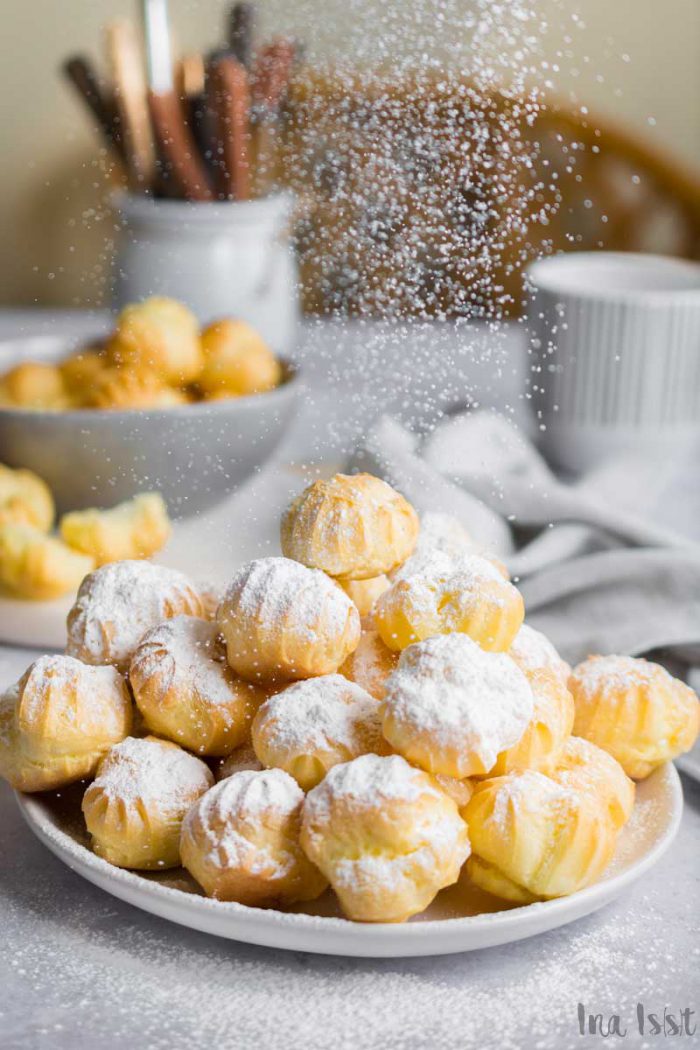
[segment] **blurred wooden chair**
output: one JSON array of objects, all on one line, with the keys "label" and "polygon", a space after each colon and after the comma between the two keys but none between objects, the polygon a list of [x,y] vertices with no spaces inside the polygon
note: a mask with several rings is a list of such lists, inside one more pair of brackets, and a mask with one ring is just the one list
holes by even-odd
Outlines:
[{"label": "blurred wooden chair", "polygon": [[544,104],[498,92],[484,92],[464,78],[428,76],[395,78],[358,72],[342,76],[307,71],[293,83],[286,116],[280,175],[298,196],[297,243],[306,311],[417,317],[492,316],[517,313],[522,305],[522,270],[535,255],[569,249],[653,251],[700,259],[700,179],[683,173],[673,159],[656,153],[631,135],[590,116],[572,112],[554,100]]}]

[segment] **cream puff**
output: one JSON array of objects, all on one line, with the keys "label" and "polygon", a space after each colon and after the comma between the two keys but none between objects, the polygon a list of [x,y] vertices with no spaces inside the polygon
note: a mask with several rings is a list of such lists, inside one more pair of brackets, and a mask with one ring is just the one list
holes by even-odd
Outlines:
[{"label": "cream puff", "polygon": [[180,614],[159,624],[143,635],[130,661],[129,678],[137,705],[148,728],[154,733],[174,741],[198,754],[214,756],[227,755],[248,739],[253,715],[267,695],[259,688],[235,676],[226,662],[224,647],[215,624],[203,619]]},{"label": "cream puff", "polygon": [[68,615],[68,636],[66,652],[91,665],[112,664],[126,672],[137,645],[147,631],[164,620],[182,614],[201,616],[204,611],[199,596],[187,578],[180,572],[144,561],[126,560],[105,565],[86,576],[79,588],[76,600]]},{"label": "cream puff", "polygon": [[402,653],[397,669],[388,679],[383,705],[383,734],[395,750],[426,771],[461,779],[490,772],[500,754],[518,743],[533,718],[534,700],[531,686],[516,664],[505,654],[485,652],[465,634],[438,635],[409,647]]},{"label": "cream puff", "polygon": [[306,796],[300,841],[308,856],[327,877],[349,919],[368,922],[401,922],[424,910],[442,888],[455,882],[470,849],[467,827],[454,802],[428,774],[414,768],[398,755],[384,757],[368,754],[332,768],[324,780]]},{"label": "cream puff", "polygon": [[377,700],[383,700],[386,690],[386,682],[398,664],[399,654],[386,646],[376,630],[370,629],[363,631],[357,647],[347,658],[338,672],[361,687]]},{"label": "cream puff", "polygon": [[182,304],[166,297],[152,297],[141,302],[126,306],[118,316],[114,332],[106,347],[107,355],[114,364],[125,371],[146,370],[156,374],[166,383],[181,385],[198,380],[204,363],[197,318]]},{"label": "cream puff", "polygon": [[523,621],[524,607],[521,595],[491,562],[477,555],[465,556],[455,563],[437,551],[430,565],[417,574],[399,578],[377,601],[375,607],[375,622],[382,639],[389,648],[399,651],[414,643],[436,635],[456,632],[467,634],[484,649],[499,652],[509,648]]},{"label": "cream puff", "polygon": [[670,761],[693,747],[700,728],[700,705],[695,692],[681,681],[672,677],[663,667],[645,660],[626,656],[592,656],[573,669],[569,682],[575,705],[574,733],[601,747],[616,758],[627,775],[635,779],[642,779],[663,763]]},{"label": "cream puff", "polygon": [[190,808],[213,784],[213,776],[205,763],[171,742],[150,737],[140,738],[129,737],[109,750],[99,767],[96,778],[84,795],[82,809],[94,853],[118,867],[151,870],[177,867],[180,863],[179,840],[183,818]]},{"label": "cream puff", "polygon": [[605,807],[586,793],[575,790],[538,771],[528,770],[487,780],[477,786],[465,811],[472,847],[472,855],[467,865],[467,873],[477,885],[495,895],[520,904],[568,895],[588,886],[599,877],[612,859],[617,841],[617,831]]},{"label": "cream puff", "polygon": [[583,738],[570,736],[559,754],[556,764],[547,774],[558,783],[590,796],[609,816],[614,826],[619,829],[628,821],[633,811],[635,796],[635,785],[612,755]]},{"label": "cream puff", "polygon": [[282,551],[287,556],[340,580],[366,580],[386,574],[407,559],[415,547],[419,526],[418,516],[409,503],[387,483],[369,474],[348,475],[338,474],[327,480],[318,480],[302,492],[292,503],[283,517],[281,528]]},{"label": "cream puff", "polygon": [[294,779],[281,769],[258,771],[240,771],[224,779],[208,792],[191,808],[183,823],[180,847],[183,864],[211,898],[260,906],[313,900],[325,890],[327,881],[302,850],[299,839],[304,796]]},{"label": "cream puff", "polygon": [[547,669],[532,671],[527,675],[532,691],[534,706],[533,715],[520,739],[513,745],[500,753],[494,766],[488,776],[499,776],[512,772],[528,769],[549,770],[557,763],[564,747],[571,735],[574,719],[574,704],[572,696],[557,674]]},{"label": "cream puff", "polygon": [[356,606],[361,618],[370,617],[376,601],[391,584],[386,574],[365,580],[357,580],[339,581],[341,587]]},{"label": "cream puff", "polygon": [[54,789],[92,775],[101,759],[111,746],[128,736],[132,725],[132,703],[125,680],[112,667],[90,667],[68,656],[41,656],[28,669],[16,685],[7,691],[0,701],[0,773],[16,790],[32,792]]},{"label": "cream puff", "polygon": [[566,687],[571,673],[571,668],[568,663],[561,658],[553,645],[545,635],[531,627],[527,623],[523,623],[514,638],[508,653],[528,676],[541,670],[546,670],[554,673],[561,683]]},{"label": "cream puff", "polygon": [[269,557],[256,560],[245,565],[236,573],[223,598],[217,613],[217,624],[225,639],[229,664],[236,673],[249,681],[265,683],[306,678],[336,671],[358,644],[360,636],[360,618],[355,606],[340,588],[323,573],[286,558]]},{"label": "cream puff", "polygon": [[281,365],[260,335],[253,327],[243,320],[230,318],[217,321],[206,327],[201,334],[203,364],[198,383],[207,398],[250,395],[268,391],[279,385],[282,377]]},{"label": "cream puff", "polygon": [[25,361],[15,366],[3,375],[0,381],[0,403],[13,407],[38,411],[58,411],[70,407],[68,393],[59,368],[51,363]]},{"label": "cream puff", "polygon": [[214,770],[215,777],[218,782],[238,772],[245,771],[259,771],[264,768],[255,753],[252,743],[248,741],[240,746],[229,755],[219,761]]},{"label": "cream puff", "polygon": [[255,753],[264,766],[282,768],[296,779],[303,791],[307,791],[316,786],[333,766],[370,752],[381,754],[389,750],[383,738],[379,705],[366,691],[339,674],[330,674],[295,683],[266,700],[256,714],[252,728],[252,740]]}]

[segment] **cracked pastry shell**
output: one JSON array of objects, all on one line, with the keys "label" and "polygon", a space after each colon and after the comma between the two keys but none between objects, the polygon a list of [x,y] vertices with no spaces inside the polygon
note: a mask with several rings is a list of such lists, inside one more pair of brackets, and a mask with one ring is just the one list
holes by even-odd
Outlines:
[{"label": "cracked pastry shell", "polygon": [[239,771],[221,781],[192,807],[183,823],[180,848],[183,864],[210,897],[255,906],[313,900],[325,890],[327,881],[301,848],[299,836],[304,795],[292,777],[280,769]]},{"label": "cracked pastry shell", "polygon": [[110,667],[90,667],[68,656],[41,656],[32,664],[19,681],[6,692],[0,701],[0,773],[17,790],[33,792],[53,789],[92,775],[101,759],[110,747],[128,735],[132,725],[132,703],[126,683],[116,670]]},{"label": "cracked pastry shell", "polygon": [[694,691],[683,682],[674,678],[662,667],[646,660],[627,656],[591,656],[573,670],[569,683],[575,704],[574,733],[601,747],[616,758],[629,777],[643,779],[660,765],[691,749],[700,730],[700,705]]},{"label": "cracked pastry shell", "polygon": [[200,618],[180,615],[165,621],[146,633],[137,646],[130,663],[129,678],[137,706],[148,728],[154,733],[172,740],[198,754],[225,757],[248,739],[253,716],[267,695],[262,689],[235,676],[226,662],[224,647],[215,624]]},{"label": "cracked pastry shell", "polygon": [[521,904],[568,895],[594,882],[612,859],[617,839],[617,829],[599,800],[560,783],[540,772],[530,770],[488,780],[478,784],[465,810],[472,846],[472,855],[467,864],[468,876],[480,887],[497,896]]},{"label": "cracked pastry shell", "polygon": [[163,869],[180,866],[179,838],[183,818],[192,805],[213,783],[213,776],[204,762],[170,742],[152,737],[137,738],[129,737],[110,750],[100,764],[95,779],[85,792],[82,809],[94,853],[116,866],[145,870]]},{"label": "cracked pastry shell", "polygon": [[330,479],[316,481],[296,498],[283,516],[281,527],[282,550],[285,555],[340,580],[365,580],[386,574],[406,560],[414,549],[419,531],[418,516],[410,504],[387,483],[369,474],[347,475],[337,474]]},{"label": "cracked pastry shell", "polygon": [[360,619],[356,607],[337,585],[322,573],[285,558],[263,558],[250,562],[238,571],[226,592],[217,611],[217,623],[226,643],[228,662],[235,672],[249,681],[264,683],[299,679],[335,672],[357,645],[360,637]]},{"label": "cracked pastry shell", "polygon": [[52,528],[55,515],[55,508],[52,494],[45,482],[31,471],[22,469],[12,469],[0,463],[0,525],[11,524],[22,524],[32,526],[46,533]]},{"label": "cracked pastry shell", "polygon": [[62,538],[70,547],[91,556],[98,566],[114,561],[147,558],[160,551],[170,537],[171,527],[165,502],[158,492],[140,494],[108,510],[94,508],[65,514],[61,519],[59,529]]},{"label": "cracked pastry shell", "polygon": [[31,525],[9,524],[0,525],[0,585],[12,594],[29,600],[44,601],[54,599],[77,589],[85,577],[95,567],[93,558],[72,549],[56,538]]},{"label": "cracked pastry shell", "polygon": [[456,805],[428,774],[411,766],[401,756],[366,755],[332,768],[324,780],[305,797],[301,839],[305,852],[329,880],[347,917],[358,922],[401,922],[424,910],[443,887],[456,883],[463,862],[469,854],[469,833]]}]

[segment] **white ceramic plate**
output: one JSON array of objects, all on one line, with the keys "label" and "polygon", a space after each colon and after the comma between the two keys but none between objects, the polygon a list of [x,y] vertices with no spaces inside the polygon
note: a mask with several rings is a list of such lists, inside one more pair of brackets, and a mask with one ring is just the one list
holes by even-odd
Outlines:
[{"label": "white ceramic plate", "polygon": [[116,869],[89,851],[79,809],[80,787],[62,793],[62,797],[17,795],[20,809],[35,835],[70,868],[116,897],[149,912],[191,928],[238,941],[279,948],[347,956],[388,957],[449,954],[516,941],[558,927],[593,912],[626,891],[656,863],[671,844],[679,826],[682,809],[682,794],[678,773],[668,764],[639,785],[634,814],[621,836],[613,863],[598,883],[570,897],[501,911],[495,899],[468,886],[465,880],[442,892],[424,915],[404,924],[358,924],[341,918],[330,892],[302,913],[255,909],[232,903],[219,902],[201,896],[184,870],[145,875]]}]

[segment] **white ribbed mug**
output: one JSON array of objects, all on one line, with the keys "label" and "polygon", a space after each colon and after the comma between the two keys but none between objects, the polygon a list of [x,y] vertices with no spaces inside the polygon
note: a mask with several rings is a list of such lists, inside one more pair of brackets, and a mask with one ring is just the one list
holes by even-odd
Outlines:
[{"label": "white ribbed mug", "polygon": [[571,252],[541,260],[530,266],[527,276],[530,298],[528,322],[532,360],[531,391],[542,451],[552,463],[572,472],[584,471],[611,455],[632,450],[658,455],[700,440],[700,264],[661,256],[626,253]]}]

